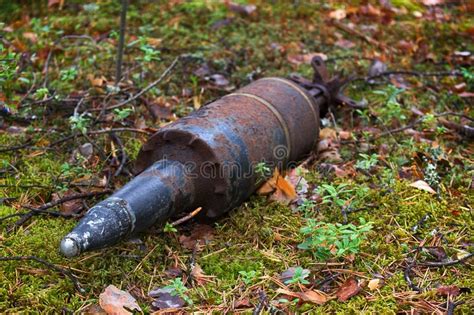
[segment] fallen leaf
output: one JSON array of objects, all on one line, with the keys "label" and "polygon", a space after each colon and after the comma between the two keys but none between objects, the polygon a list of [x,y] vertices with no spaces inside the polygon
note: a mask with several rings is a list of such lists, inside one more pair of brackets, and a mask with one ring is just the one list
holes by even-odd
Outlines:
[{"label": "fallen leaf", "polygon": [[334,140],[337,139],[337,132],[335,129],[329,128],[323,128],[320,132],[319,138],[322,140],[323,139],[330,139]]},{"label": "fallen leaf", "polygon": [[252,303],[251,305],[249,298],[243,298],[234,302],[233,307],[236,309],[243,308],[247,308],[252,307]]},{"label": "fallen leaf", "polygon": [[[61,212],[67,215],[78,214],[83,208],[82,200],[78,199],[74,199],[76,200],[71,200],[61,203],[60,208]],[[62,198],[76,194],[73,190],[69,190],[64,193],[58,194],[60,193],[53,193],[52,196],[52,201],[54,202],[59,200]]]},{"label": "fallen leaf", "polygon": [[347,14],[345,10],[343,9],[336,9],[338,10],[331,11],[328,16],[329,16],[329,18],[336,20],[341,20],[345,18],[346,18]]},{"label": "fallen leaf", "polygon": [[324,292],[316,290],[310,290],[300,293],[300,296],[303,301],[321,305],[327,302],[328,300],[328,296]]},{"label": "fallen leaf", "polygon": [[265,195],[272,194],[270,199],[276,201],[286,204],[294,200],[297,196],[294,186],[282,176],[280,174],[277,168],[275,168],[272,178],[271,178],[260,187],[257,193],[261,195]]},{"label": "fallen leaf", "polygon": [[159,38],[155,38],[147,37],[146,41],[147,41],[148,44],[154,47],[159,47],[161,45],[162,41],[163,40]]},{"label": "fallen leaf", "polygon": [[120,315],[123,314],[132,314],[131,311],[135,311],[142,312],[141,308],[137,303],[135,298],[127,292],[119,289],[113,285],[109,285],[99,296],[99,303],[101,308],[108,314]]},{"label": "fallen leaf", "polygon": [[451,286],[441,286],[437,288],[437,294],[444,296],[450,296],[454,297],[460,294],[460,289],[458,286],[454,285],[449,285]]},{"label": "fallen leaf", "polygon": [[216,277],[214,276],[206,275],[202,269],[198,264],[195,264],[190,274],[193,279],[200,285],[203,285],[209,282],[212,282],[212,279]]},{"label": "fallen leaf", "polygon": [[428,192],[432,194],[436,194],[436,191],[428,185],[425,181],[421,180],[419,180],[409,185],[410,186],[424,191]]},{"label": "fallen leaf", "polygon": [[[208,242],[214,238],[214,230],[211,226],[204,224],[198,224],[194,226],[194,227],[189,236],[182,235],[179,237],[179,241],[184,248],[191,250],[193,250],[198,242],[204,243]],[[197,250],[202,250],[198,245]]]},{"label": "fallen leaf", "polygon": [[105,77],[103,76],[98,77],[94,77],[94,75],[93,74],[89,74],[88,76],[87,74],[87,79],[88,79],[92,86],[96,87],[100,87],[104,85],[107,81]]},{"label": "fallen leaf", "polygon": [[350,278],[340,286],[336,293],[336,297],[337,296],[339,301],[343,302],[354,296],[360,292],[361,288],[359,285],[358,281],[354,278]]},{"label": "fallen leaf", "polygon": [[170,293],[174,290],[171,288],[159,288],[153,290],[149,292],[149,296],[155,299],[152,303],[153,309],[160,310],[174,308],[180,308],[185,305],[185,301],[177,295],[173,295]]},{"label": "fallen leaf", "polygon": [[348,140],[352,138],[352,133],[348,131],[340,131],[339,134],[339,138],[342,140]]},{"label": "fallen leaf", "polygon": [[321,291],[314,290],[310,290],[303,292],[295,292],[288,290],[280,288],[275,292],[282,294],[293,297],[298,298],[305,302],[313,303],[314,304],[321,305],[325,303],[329,300],[329,296],[323,292]]},{"label": "fallen leaf", "polygon": [[377,279],[371,279],[368,283],[368,288],[372,291],[373,291],[379,288],[381,284],[381,279],[375,278]]}]

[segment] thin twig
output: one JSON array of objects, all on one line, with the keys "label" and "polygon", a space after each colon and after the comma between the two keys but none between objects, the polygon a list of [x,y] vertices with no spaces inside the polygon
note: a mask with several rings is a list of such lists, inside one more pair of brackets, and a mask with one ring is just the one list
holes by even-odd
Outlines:
[{"label": "thin twig", "polygon": [[202,209],[202,207],[199,207],[187,215],[177,220],[170,224],[173,226],[176,226],[183,223],[184,222],[189,220],[198,214]]},{"label": "thin twig", "polygon": [[407,266],[404,271],[404,278],[406,281],[409,287],[414,291],[420,292],[423,290],[416,285],[415,285],[411,279],[410,274],[412,270],[412,269],[415,265],[415,261],[411,261]]},{"label": "thin twig", "polygon": [[48,212],[44,211],[46,210],[72,200],[80,199],[97,196],[103,195],[112,192],[109,190],[103,190],[105,191],[93,192],[81,193],[63,197],[63,198],[53,201],[44,204],[38,208],[27,208],[31,210],[28,212],[15,222],[14,226],[11,227],[6,231],[11,232],[15,226],[21,226],[36,214],[42,214],[40,213],[58,216],[58,213]]},{"label": "thin twig", "polygon": [[121,3],[122,4],[121,8],[119,37],[119,41],[117,53],[116,69],[116,73],[115,84],[117,87],[121,80],[122,74],[122,65],[124,49],[124,45],[126,28],[126,18],[128,6],[128,0],[122,0]]},{"label": "thin twig", "polygon": [[474,256],[474,253],[469,253],[469,254],[461,258],[462,259],[451,260],[443,262],[418,262],[418,264],[422,266],[433,267],[442,267],[451,266],[464,262],[468,260],[472,257]]},{"label": "thin twig", "polygon": [[[146,130],[134,128],[114,128],[110,129],[106,129],[91,131],[89,131],[85,134],[90,135],[105,134],[109,133],[122,132],[131,132],[140,133],[148,135],[152,134],[152,132]],[[58,140],[50,144],[49,147],[52,147],[75,138],[76,137],[80,137],[84,135],[81,133],[76,133],[74,134]]]},{"label": "thin twig", "polygon": [[[161,75],[158,79],[149,84],[149,85],[133,96],[126,100],[114,105],[105,108],[105,110],[109,110],[117,108],[122,107],[137,99],[141,96],[146,93],[163,80],[163,79],[167,77],[177,64],[178,62],[181,58],[179,55]],[[92,109],[89,111],[100,111],[103,109]]]},{"label": "thin twig", "polygon": [[0,256],[0,261],[23,261],[30,260],[35,261],[42,264],[51,269],[54,270],[67,277],[71,280],[76,290],[81,293],[84,293],[85,291],[80,285],[79,281],[76,278],[69,270],[58,266],[45,260],[35,256],[12,256],[8,257],[4,256]]}]

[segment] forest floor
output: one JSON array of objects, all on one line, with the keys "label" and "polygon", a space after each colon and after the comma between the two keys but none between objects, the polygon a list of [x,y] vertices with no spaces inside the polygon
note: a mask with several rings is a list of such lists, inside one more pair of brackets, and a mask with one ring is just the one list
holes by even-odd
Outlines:
[{"label": "forest floor", "polygon": [[[474,307],[472,270],[474,185],[473,105],[474,89],[474,7],[466,1],[353,1],[351,5],[338,1],[255,1],[255,6],[214,1],[143,1],[129,6],[122,79],[117,88],[115,82],[120,9],[117,1],[90,2],[49,0],[50,8],[0,0],[0,107],[0,312],[99,312],[99,296],[110,284],[132,295],[145,314],[172,304],[175,312],[257,313],[469,313]],[[298,196],[290,205],[259,194],[211,225],[190,220],[174,228],[160,226],[134,240],[107,249],[67,259],[58,252],[59,243],[89,207],[131,179],[132,162],[145,139],[158,128],[255,79],[267,76],[286,76],[295,72],[311,78],[310,59],[316,55],[325,59],[330,72],[359,77],[348,84],[347,95],[368,105],[366,109],[337,108],[325,119],[317,157],[290,174]],[[114,110],[107,108],[125,101],[159,78],[178,55],[182,56],[168,75],[139,97]],[[107,310],[107,293],[100,303]]]}]

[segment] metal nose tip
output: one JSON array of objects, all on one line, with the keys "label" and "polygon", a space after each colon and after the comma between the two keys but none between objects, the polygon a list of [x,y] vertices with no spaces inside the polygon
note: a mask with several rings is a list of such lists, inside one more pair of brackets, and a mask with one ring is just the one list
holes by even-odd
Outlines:
[{"label": "metal nose tip", "polygon": [[71,257],[78,256],[80,253],[80,248],[78,242],[74,239],[70,237],[66,236],[67,237],[63,238],[60,244],[60,251],[63,255],[67,257]]}]

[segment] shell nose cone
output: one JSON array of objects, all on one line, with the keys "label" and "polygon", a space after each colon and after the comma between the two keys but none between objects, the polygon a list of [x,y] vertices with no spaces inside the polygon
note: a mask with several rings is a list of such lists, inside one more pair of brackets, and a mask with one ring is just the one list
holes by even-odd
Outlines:
[{"label": "shell nose cone", "polygon": [[60,251],[63,255],[67,257],[71,257],[78,256],[80,253],[80,248],[78,243],[75,239],[68,236],[64,237],[66,238],[63,238],[60,244]]}]

